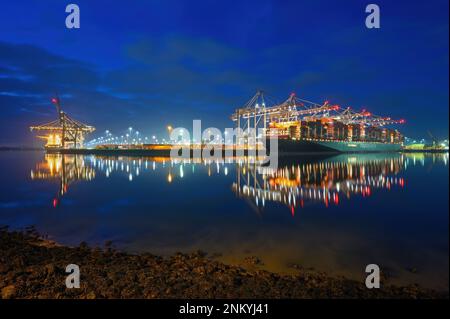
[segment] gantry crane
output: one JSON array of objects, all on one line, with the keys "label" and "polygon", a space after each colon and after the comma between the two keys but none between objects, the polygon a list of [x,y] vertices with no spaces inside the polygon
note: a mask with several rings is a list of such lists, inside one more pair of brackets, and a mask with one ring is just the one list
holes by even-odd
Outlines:
[{"label": "gantry crane", "polygon": [[40,125],[30,127],[30,131],[43,131],[49,133],[46,135],[37,137],[47,140],[46,148],[79,148],[83,147],[84,138],[86,134],[93,132],[96,129],[92,126],[84,124],[69,117],[62,109],[59,97],[55,97],[50,101],[55,105],[59,118],[51,122]]},{"label": "gantry crane", "polygon": [[[266,97],[263,91],[258,91],[244,106],[239,108],[231,115],[231,119],[236,123],[237,128],[241,128],[245,130],[252,128],[256,130],[261,125],[265,131],[267,128],[267,124],[272,125],[287,125],[302,120],[307,117],[318,117],[327,115],[332,111],[340,110],[338,105],[330,105],[328,101],[322,104],[318,104],[313,102],[298,98],[295,93],[291,93],[288,99],[281,103],[270,106],[266,106]],[[250,124],[253,118],[253,126]]]},{"label": "gantry crane", "polygon": [[405,119],[395,120],[388,117],[383,117],[375,115],[369,112],[364,109],[359,112],[357,112],[348,107],[341,112],[335,115],[329,117],[331,118],[340,121],[345,124],[361,124],[369,126],[379,127],[387,125],[396,124],[405,124]]},{"label": "gantry crane", "polygon": [[[353,127],[360,127],[354,130],[362,133],[362,139],[364,139],[365,129],[370,127],[374,136],[379,133],[373,133],[384,126],[392,124],[404,124],[405,120],[395,120],[388,117],[377,116],[365,110],[358,112],[354,111],[350,108],[342,108],[338,105],[331,104],[327,101],[321,104],[298,98],[295,93],[291,93],[288,99],[281,103],[271,103],[267,105],[268,100],[263,91],[258,91],[243,107],[236,109],[230,118],[236,123],[236,127],[244,130],[243,134],[245,139],[254,138],[256,142],[258,136],[256,132],[262,126],[264,134],[260,137],[275,136],[285,138],[289,136],[293,138],[300,138],[303,136],[318,138],[334,138],[330,132],[333,132],[333,125],[336,124],[336,131],[341,133],[337,135],[347,134],[346,139],[352,139],[352,133],[348,134],[347,131],[352,131]],[[386,136],[390,134],[385,130],[379,132],[381,136]],[[254,133],[249,133],[253,130]],[[342,127],[343,124],[346,128]]]}]

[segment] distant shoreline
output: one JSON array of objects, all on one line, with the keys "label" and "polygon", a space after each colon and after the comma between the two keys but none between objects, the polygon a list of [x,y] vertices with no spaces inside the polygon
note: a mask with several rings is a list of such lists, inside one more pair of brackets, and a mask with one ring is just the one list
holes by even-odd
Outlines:
[{"label": "distant shoreline", "polygon": [[44,148],[34,147],[23,147],[5,146],[0,146],[0,151],[45,151],[45,149]]},{"label": "distant shoreline", "polygon": [[[0,151],[40,151],[45,152],[48,154],[81,155],[90,155],[113,156],[170,156],[170,150],[164,149],[160,150],[156,149],[79,149],[49,150],[37,147],[18,147],[0,146]],[[334,155],[347,154],[351,155],[356,154],[369,154],[386,153],[384,152],[359,152],[351,153],[343,152],[345,153],[335,152],[303,152],[287,153],[281,152],[279,156],[291,156],[314,155]],[[437,154],[441,154],[448,153],[448,150],[402,150],[395,152],[387,152],[390,153],[414,153]],[[244,155],[247,155],[245,150]]]}]

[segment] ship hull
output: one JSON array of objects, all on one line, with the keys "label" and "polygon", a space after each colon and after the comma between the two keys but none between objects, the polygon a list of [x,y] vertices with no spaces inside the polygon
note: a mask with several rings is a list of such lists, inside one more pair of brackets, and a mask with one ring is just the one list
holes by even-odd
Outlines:
[{"label": "ship hull", "polygon": [[401,144],[388,143],[366,142],[333,141],[315,140],[278,140],[278,148],[280,153],[320,153],[324,152],[331,153],[348,153],[381,152],[396,152],[401,150]]}]

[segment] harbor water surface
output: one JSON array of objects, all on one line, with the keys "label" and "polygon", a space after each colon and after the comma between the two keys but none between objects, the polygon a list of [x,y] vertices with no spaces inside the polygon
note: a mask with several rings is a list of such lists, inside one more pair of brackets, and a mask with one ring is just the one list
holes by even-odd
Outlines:
[{"label": "harbor water surface", "polygon": [[250,266],[282,273],[296,273],[299,267],[310,268],[332,275],[364,280],[366,264],[379,264],[386,281],[395,284],[418,284],[425,287],[448,291],[449,249],[448,154],[371,154],[324,156],[301,156],[281,158],[278,169],[273,170],[250,163],[245,158],[216,163],[198,161],[175,163],[166,158],[144,157],[105,157],[81,155],[52,155],[37,151],[2,151],[0,155],[0,163],[3,172],[0,195],[0,225],[6,225],[15,230],[34,225],[38,232],[61,244],[76,245],[83,241],[93,246],[103,246],[106,241],[112,241],[115,247],[133,253],[146,252],[161,255],[202,250],[222,262],[245,265],[252,259]]}]

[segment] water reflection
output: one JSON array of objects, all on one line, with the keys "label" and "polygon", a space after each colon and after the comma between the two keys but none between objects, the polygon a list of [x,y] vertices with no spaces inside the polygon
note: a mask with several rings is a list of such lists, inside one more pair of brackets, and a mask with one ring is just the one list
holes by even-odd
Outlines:
[{"label": "water reflection", "polygon": [[46,154],[43,162],[37,162],[35,168],[31,170],[30,176],[32,180],[59,180],[59,189],[55,197],[51,204],[55,207],[60,203],[60,198],[66,194],[71,183],[80,180],[91,181],[95,176],[95,168],[87,164],[83,156],[79,155]]},{"label": "water reflection", "polygon": [[331,204],[338,206],[342,197],[349,199],[353,196],[359,195],[363,197],[370,196],[375,189],[384,189],[389,190],[393,187],[404,187],[405,179],[400,174],[405,165],[403,156],[380,157],[363,155],[358,157],[338,156],[328,160],[313,162],[301,163],[295,162],[287,164],[276,170],[267,169],[263,167],[257,167],[253,165],[241,166],[237,169],[237,181],[233,185],[233,189],[239,197],[251,198],[257,206],[264,206],[267,201],[281,202],[289,207],[293,216],[297,207],[304,207],[305,203],[312,202],[322,202],[327,207]]},{"label": "water reflection", "polygon": [[[375,262],[390,270],[398,283],[415,283],[448,289],[448,154],[369,154],[280,158],[278,170],[260,166],[251,158],[226,159],[219,163],[194,159],[182,162],[160,157],[113,157],[62,155],[44,155],[40,153],[4,153],[0,156],[0,165],[10,170],[0,188],[0,224],[18,228],[33,225],[41,232],[62,244],[76,245],[83,241],[99,246],[111,239],[119,248],[132,252],[149,252],[160,255],[168,255],[178,251],[189,252],[198,249],[220,256],[221,261],[240,264],[246,257],[259,256],[267,270],[290,273],[297,271],[289,265],[296,264],[360,280],[366,264]],[[408,272],[415,267],[418,273]]]},{"label": "water reflection", "polygon": [[246,199],[255,210],[262,211],[268,202],[275,202],[287,205],[294,217],[296,209],[309,204],[320,203],[326,207],[339,204],[343,199],[350,200],[354,196],[369,197],[376,191],[384,190],[388,191],[395,187],[401,189],[407,184],[407,180],[402,174],[409,166],[424,165],[427,158],[431,159],[432,163],[441,162],[448,165],[448,153],[438,154],[411,153],[413,154],[378,154],[342,155],[325,158],[321,157],[285,158],[280,160],[280,167],[276,169],[260,166],[257,159],[244,157],[240,158],[227,158],[220,162],[214,162],[197,158],[180,161],[173,161],[167,157],[110,157],[74,155],[46,154],[43,162],[37,162],[35,168],[31,170],[31,180],[59,180],[60,187],[52,203],[54,207],[58,206],[60,200],[68,191],[70,184],[76,181],[92,181],[98,172],[108,178],[115,173],[121,173],[131,182],[147,171],[164,170],[167,183],[184,179],[186,171],[196,172],[195,166],[204,166],[208,176],[223,174],[227,176],[231,170],[235,172],[235,180],[230,187],[238,198]]}]

